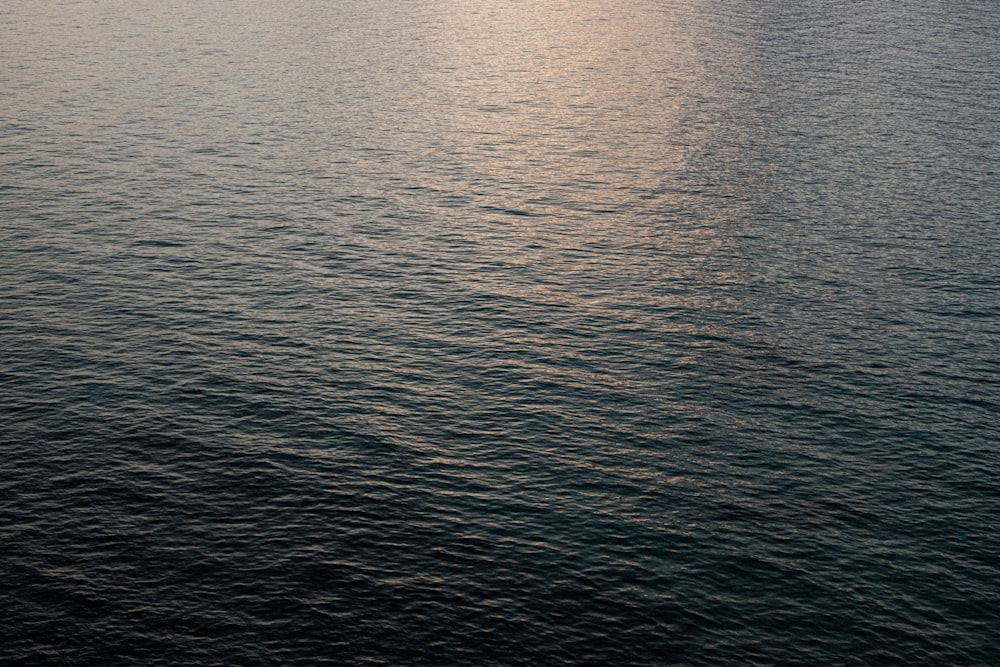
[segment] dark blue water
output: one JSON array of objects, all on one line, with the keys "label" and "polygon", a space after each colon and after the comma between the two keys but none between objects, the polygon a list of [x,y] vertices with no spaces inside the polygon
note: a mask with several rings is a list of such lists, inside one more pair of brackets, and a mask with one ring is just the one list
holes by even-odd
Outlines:
[{"label": "dark blue water", "polygon": [[639,0],[215,1],[8,0],[0,11],[0,657],[2,665],[419,665],[1000,664],[1000,7],[993,0],[888,2]]}]

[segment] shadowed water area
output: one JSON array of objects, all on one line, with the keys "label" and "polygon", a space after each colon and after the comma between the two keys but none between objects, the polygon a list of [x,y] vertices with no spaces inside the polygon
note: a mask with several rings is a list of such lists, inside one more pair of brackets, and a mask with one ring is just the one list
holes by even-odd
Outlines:
[{"label": "shadowed water area", "polygon": [[278,0],[132,2],[7,0],[0,14],[0,665],[429,665],[1000,664],[1000,7],[994,2],[599,0]]}]

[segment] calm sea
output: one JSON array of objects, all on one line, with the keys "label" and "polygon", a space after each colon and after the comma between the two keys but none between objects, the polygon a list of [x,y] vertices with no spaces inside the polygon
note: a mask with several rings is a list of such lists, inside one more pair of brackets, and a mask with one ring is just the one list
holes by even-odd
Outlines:
[{"label": "calm sea", "polygon": [[1000,663],[1000,10],[996,0],[876,0],[162,0],[6,0],[0,11],[0,665],[995,665]]}]

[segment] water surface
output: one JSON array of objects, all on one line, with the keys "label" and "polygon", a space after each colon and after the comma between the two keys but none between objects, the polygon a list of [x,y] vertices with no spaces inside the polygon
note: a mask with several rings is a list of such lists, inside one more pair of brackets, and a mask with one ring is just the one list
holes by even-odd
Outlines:
[{"label": "water surface", "polygon": [[12,0],[0,12],[0,658],[4,664],[483,664],[996,664],[1000,659],[1000,483],[1000,361],[999,15],[995,3],[651,0],[362,2],[347,0],[134,3],[94,0],[55,4]]}]

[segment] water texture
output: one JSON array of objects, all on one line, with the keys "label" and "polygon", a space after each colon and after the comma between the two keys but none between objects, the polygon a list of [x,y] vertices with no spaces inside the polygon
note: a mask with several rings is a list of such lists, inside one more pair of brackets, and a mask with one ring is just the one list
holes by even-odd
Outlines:
[{"label": "water texture", "polygon": [[278,0],[129,2],[8,0],[0,11],[0,660],[2,665],[425,665],[1000,664],[1000,40],[997,2],[571,0]]}]

